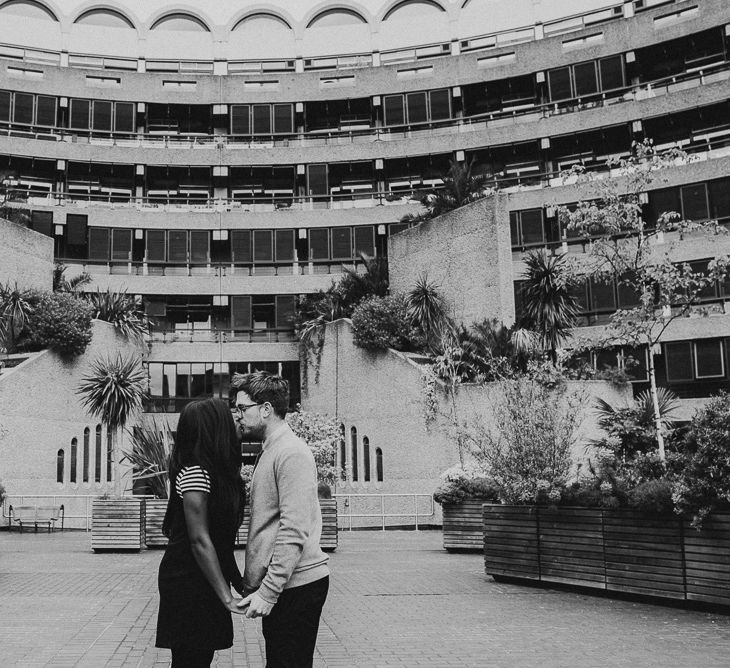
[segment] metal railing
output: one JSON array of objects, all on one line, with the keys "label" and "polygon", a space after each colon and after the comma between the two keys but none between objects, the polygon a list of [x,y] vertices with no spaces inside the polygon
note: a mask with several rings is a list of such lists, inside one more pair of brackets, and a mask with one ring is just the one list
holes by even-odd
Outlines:
[{"label": "metal railing", "polygon": [[[372,494],[350,493],[336,493],[331,496],[336,500],[343,499],[343,504],[338,504],[338,512],[342,506],[348,511],[339,516],[338,521],[343,519],[349,522],[348,530],[353,530],[353,519],[379,519],[383,530],[387,529],[386,518],[406,518],[413,517],[415,530],[419,530],[419,519],[433,518],[435,514],[435,507],[432,495],[415,493],[392,493]],[[379,512],[352,513],[354,499],[365,499],[369,501],[379,501],[380,508]],[[400,499],[413,501],[413,512],[408,511],[404,508],[398,512],[386,512],[386,499]],[[419,512],[419,499],[426,499],[429,510],[425,512]]]}]

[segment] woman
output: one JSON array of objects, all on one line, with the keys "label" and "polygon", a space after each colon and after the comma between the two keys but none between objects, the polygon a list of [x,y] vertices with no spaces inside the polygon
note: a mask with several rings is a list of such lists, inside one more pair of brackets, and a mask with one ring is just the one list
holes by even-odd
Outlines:
[{"label": "woman", "polygon": [[240,451],[233,418],[225,402],[214,398],[188,404],[181,412],[169,468],[171,491],[162,529],[170,540],[160,565],[158,580],[160,596],[156,646],[172,649],[172,668],[210,666],[215,650],[232,647],[233,639],[232,614],[245,612],[235,606],[239,598],[231,596],[231,586],[242,595],[242,577],[236,563],[233,551],[236,533],[242,521],[244,501]]}]

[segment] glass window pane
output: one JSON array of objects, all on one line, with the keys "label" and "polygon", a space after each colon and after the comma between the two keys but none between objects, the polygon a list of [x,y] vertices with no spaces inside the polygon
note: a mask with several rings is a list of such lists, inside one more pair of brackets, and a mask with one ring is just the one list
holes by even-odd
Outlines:
[{"label": "glass window pane", "polygon": [[276,329],[282,329],[289,330],[293,329],[295,312],[295,297],[292,295],[281,295],[276,297]]},{"label": "glass window pane", "polygon": [[177,230],[171,230],[167,232],[168,240],[168,261],[171,262],[186,263],[188,258],[187,255],[187,231]]},{"label": "glass window pane", "polygon": [[70,116],[71,120],[70,127],[74,129],[89,129],[90,111],[90,104],[88,100],[72,99]]},{"label": "glass window pane", "polygon": [[332,259],[352,259],[352,253],[351,228],[347,227],[345,228],[332,228],[331,232],[332,236]]},{"label": "glass window pane", "polygon": [[407,95],[408,120],[409,124],[426,122],[428,119],[426,101],[426,92],[421,93],[411,93]]},{"label": "glass window pane", "polygon": [[710,213],[711,217],[720,220],[730,218],[730,178],[725,178],[711,181],[708,185],[709,190],[710,208]]},{"label": "glass window pane", "polygon": [[273,252],[272,248],[273,240],[273,235],[271,230],[255,230],[254,233],[253,243],[254,247],[254,262],[269,262],[273,261]]},{"label": "glass window pane", "polygon": [[47,236],[53,236],[53,213],[50,211],[31,211],[31,229]]},{"label": "glass window pane", "polygon": [[157,397],[163,396],[163,365],[160,363],[150,362],[148,365],[149,388],[150,396]]},{"label": "glass window pane", "polygon": [[87,236],[87,224],[88,216],[80,214],[67,214],[66,219],[66,240],[68,245],[77,246],[86,246]]},{"label": "glass window pane", "polygon": [[92,126],[94,130],[105,131],[110,132],[112,129],[112,103],[110,102],[96,100],[93,105],[93,122]]},{"label": "glass window pane", "polygon": [[355,227],[355,254],[357,258],[361,252],[371,257],[375,255],[374,244],[374,226]]},{"label": "glass window pane", "polygon": [[599,66],[601,81],[601,90],[605,91],[618,88],[624,87],[625,84],[623,71],[622,56],[617,56],[601,59],[599,62]]},{"label": "glass window pane", "polygon": [[109,257],[109,230],[105,228],[90,227],[88,231],[89,241],[89,260],[95,260],[108,261]]},{"label": "glass window pane", "polygon": [[522,243],[520,234],[519,223],[519,217],[517,212],[510,212],[509,216],[510,218],[510,222],[511,242],[512,246],[518,246]]},{"label": "glass window pane", "polygon": [[276,104],[274,107],[274,133],[286,133],[288,134],[293,132],[293,110],[291,104]]},{"label": "glass window pane", "polygon": [[277,230],[275,234],[276,252],[276,262],[289,262],[294,260],[294,230]]},{"label": "glass window pane", "polygon": [[234,134],[246,135],[250,134],[250,105],[231,105],[231,133]]},{"label": "glass window pane", "polygon": [[667,381],[671,382],[686,381],[693,381],[691,343],[687,341],[683,342],[671,343],[664,345],[665,352]]},{"label": "glass window pane", "polygon": [[10,122],[11,95],[9,91],[0,91],[0,122]]},{"label": "glass window pane", "polygon": [[149,262],[164,262],[166,257],[165,248],[165,234],[164,230],[146,230],[146,260]]},{"label": "glass window pane", "polygon": [[722,340],[702,340],[695,342],[696,375],[698,378],[724,377],[723,343]]},{"label": "glass window pane", "polygon": [[520,211],[522,238],[522,243],[526,245],[533,244],[544,243],[545,239],[543,224],[543,213],[542,209]]},{"label": "glass window pane", "polygon": [[647,352],[646,348],[623,348],[624,369],[631,380],[644,381],[648,380],[648,369]]},{"label": "glass window pane", "polygon": [[135,114],[134,105],[131,103],[123,103],[117,102],[115,105],[115,121],[114,130],[117,132],[123,132],[130,133],[135,131],[135,122],[134,118]]},{"label": "glass window pane", "polygon": [[675,212],[681,215],[681,205],[678,188],[668,188],[649,192],[649,202],[646,208],[646,223],[651,226],[655,225],[659,217],[663,214],[671,212]]},{"label": "glass window pane", "polygon": [[689,221],[705,220],[709,218],[709,210],[707,198],[707,191],[705,183],[700,183],[687,186],[681,187],[682,211],[683,219]]},{"label": "glass window pane", "polygon": [[616,306],[613,282],[603,282],[591,281],[590,285],[591,297],[591,306],[592,310],[600,311],[615,310]]},{"label": "glass window pane", "polygon": [[209,246],[210,236],[208,231],[204,230],[194,230],[190,232],[190,252],[191,262],[201,264],[206,264],[209,260]]},{"label": "glass window pane", "polygon": [[574,66],[574,72],[575,92],[576,96],[589,95],[597,92],[598,88],[595,63],[592,60],[591,62],[578,64]]},{"label": "glass window pane", "polygon": [[430,91],[430,120],[440,120],[449,119],[451,115],[450,110],[450,98],[448,89]]},{"label": "glass window pane", "polygon": [[313,196],[328,195],[328,166],[325,164],[313,164],[307,166],[308,195]]},{"label": "glass window pane", "polygon": [[330,258],[329,251],[329,232],[328,228],[316,228],[309,230],[309,260],[326,260]]},{"label": "glass window pane", "polygon": [[112,232],[112,251],[111,260],[129,261],[131,258],[132,239],[131,230],[125,229],[114,229]]},{"label": "glass window pane", "polygon": [[392,95],[384,97],[385,123],[387,125],[403,125],[405,122],[403,95]]},{"label": "glass window pane", "polygon": [[230,298],[231,310],[231,325],[232,329],[242,331],[247,331],[251,329],[251,296],[235,295]]},{"label": "glass window pane", "polygon": [[271,105],[265,104],[261,105],[253,105],[253,130],[254,134],[271,134]]},{"label": "glass window pane", "polygon": [[14,96],[14,122],[24,124],[33,124],[34,97],[32,94],[18,93],[16,92]]},{"label": "glass window pane", "polygon": [[570,68],[566,67],[548,71],[550,98],[553,101],[572,98]]},{"label": "glass window pane", "polygon": [[36,125],[48,126],[52,127],[56,125],[56,106],[57,100],[55,97],[43,96],[38,96],[37,100],[36,121]]},{"label": "glass window pane", "polygon": [[248,230],[232,230],[230,235],[231,239],[231,246],[233,262],[238,264],[249,263],[252,261],[251,246],[251,232]]}]

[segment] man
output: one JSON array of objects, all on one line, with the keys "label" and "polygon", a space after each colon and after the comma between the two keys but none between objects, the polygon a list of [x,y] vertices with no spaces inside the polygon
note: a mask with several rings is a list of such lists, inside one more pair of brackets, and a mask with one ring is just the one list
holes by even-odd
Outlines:
[{"label": "man", "polygon": [[311,667],[322,608],[326,598],[329,584],[328,558],[319,547],[322,523],[317,491],[317,476],[314,458],[308,446],[292,432],[285,420],[289,399],[288,382],[265,371],[234,377],[238,421],[244,437],[264,441],[250,487],[251,518],[246,550],[243,582],[245,597],[238,604],[249,618],[261,617],[266,647],[267,668],[298,668]]}]

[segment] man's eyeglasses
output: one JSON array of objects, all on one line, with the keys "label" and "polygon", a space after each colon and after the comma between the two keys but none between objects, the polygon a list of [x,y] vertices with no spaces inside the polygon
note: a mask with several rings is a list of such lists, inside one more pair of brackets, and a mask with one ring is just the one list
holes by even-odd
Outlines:
[{"label": "man's eyeglasses", "polygon": [[242,404],[235,405],[235,409],[238,414],[242,415],[249,409],[254,406],[258,406],[263,404],[257,403],[252,403],[246,405]]}]

